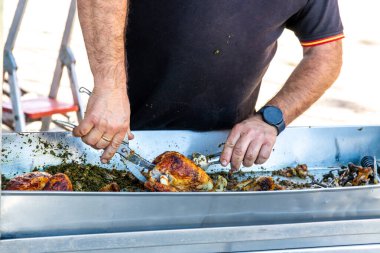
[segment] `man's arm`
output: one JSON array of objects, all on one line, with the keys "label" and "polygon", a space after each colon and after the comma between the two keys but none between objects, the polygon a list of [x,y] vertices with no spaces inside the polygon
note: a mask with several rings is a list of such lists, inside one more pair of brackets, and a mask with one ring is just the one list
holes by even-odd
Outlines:
[{"label": "man's arm", "polygon": [[78,14],[83,34],[90,65],[94,80],[94,88],[93,93],[88,102],[85,118],[73,132],[75,136],[81,137],[84,142],[96,148],[105,150],[101,158],[102,162],[106,162],[110,160],[123,140],[127,133],[130,140],[133,136],[130,131],[130,106],[127,94],[127,83],[125,43],[125,36],[128,6],[128,0],[78,0]]},{"label": "man's arm", "polygon": [[[322,96],[325,91],[329,88],[338,77],[342,63],[342,41],[333,42],[313,47],[305,47],[302,60],[293,72],[283,87],[267,104],[279,107],[283,113],[285,122],[287,125],[300,115]],[[254,164],[262,164],[269,158],[277,136],[277,129],[263,121],[261,115],[255,115],[235,125],[227,138],[221,158],[221,163],[225,166],[231,162],[232,168],[234,170],[238,169],[243,161],[244,166],[248,167]]]}]

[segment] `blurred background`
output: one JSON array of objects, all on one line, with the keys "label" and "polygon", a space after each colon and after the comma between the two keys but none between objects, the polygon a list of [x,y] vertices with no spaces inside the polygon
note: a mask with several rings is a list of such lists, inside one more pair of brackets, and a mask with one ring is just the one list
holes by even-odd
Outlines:
[{"label": "blurred background", "polygon": [[[326,92],[324,96],[305,113],[290,125],[295,126],[357,125],[380,125],[380,101],[378,92],[380,84],[380,32],[377,26],[380,22],[380,16],[378,12],[380,8],[380,1],[370,0],[341,0],[339,3],[346,37],[343,41],[344,47],[344,59],[341,75],[334,85]],[[18,66],[18,76],[21,87],[30,92],[29,97],[48,96],[61,40],[70,4],[70,0],[30,0],[28,4],[15,46],[14,53]],[[257,107],[262,105],[277,92],[302,57],[302,48],[293,33],[285,30],[278,43],[278,51],[264,79]],[[74,53],[76,60],[76,67],[79,85],[92,89],[93,83],[80,26],[76,16],[70,46]],[[18,0],[3,0],[3,44],[6,39]],[[71,102],[72,100],[68,75],[64,72],[58,96],[59,100]],[[26,130],[31,131],[38,131],[42,125],[39,121],[27,125]],[[87,103],[87,95],[82,95],[82,102]],[[10,131],[8,127],[2,125],[3,131]],[[75,113],[69,119],[76,120]],[[3,96],[3,101],[8,99]]]}]

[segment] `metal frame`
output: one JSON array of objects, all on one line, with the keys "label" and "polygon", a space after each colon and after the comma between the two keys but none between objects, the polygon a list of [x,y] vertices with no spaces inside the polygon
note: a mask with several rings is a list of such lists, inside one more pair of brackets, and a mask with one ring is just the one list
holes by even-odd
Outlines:
[{"label": "metal frame", "polygon": [[[70,80],[71,87],[73,99],[75,104],[79,107],[77,114],[78,121],[82,120],[84,116],[84,108],[79,97],[79,87],[76,74],[75,65],[76,61],[73,53],[69,46],[69,44],[71,37],[73,24],[76,11],[76,0],[72,0],[70,6],[70,7],[60,48],[59,57],[58,57],[50,90],[49,97],[55,99],[57,96],[64,67],[67,67],[68,72]],[[48,131],[51,121],[51,117],[46,117],[42,119],[42,124],[41,131]]]},{"label": "metal frame", "polygon": [[21,23],[21,21],[25,11],[27,3],[27,0],[20,0],[17,6],[14,17],[9,32],[5,46],[4,51],[3,73],[3,77],[5,77],[5,72],[9,73],[8,74],[8,83],[10,87],[10,94],[12,105],[13,110],[12,111],[14,126],[16,132],[22,132],[25,128],[25,116],[21,107],[21,93],[17,77],[17,65],[14,57],[12,51],[14,48],[17,37]]},{"label": "metal frame", "polygon": [[[19,0],[5,46],[4,51],[4,69],[3,78],[5,78],[5,71],[8,75],[8,81],[10,88],[10,94],[12,105],[12,112],[14,128],[16,132],[24,132],[26,124],[25,116],[22,109],[21,98],[22,95],[17,77],[17,65],[14,57],[12,51],[14,48],[18,33],[26,7],[28,0]],[[74,102],[79,108],[77,112],[78,121],[82,121],[84,113],[82,104],[79,97],[79,87],[75,67],[75,59],[69,45],[76,9],[76,0],[71,0],[69,11],[59,53],[51,87],[49,98],[55,99],[57,96],[64,67],[67,67]],[[48,130],[49,128],[51,117],[42,118],[42,125],[41,130]]]}]

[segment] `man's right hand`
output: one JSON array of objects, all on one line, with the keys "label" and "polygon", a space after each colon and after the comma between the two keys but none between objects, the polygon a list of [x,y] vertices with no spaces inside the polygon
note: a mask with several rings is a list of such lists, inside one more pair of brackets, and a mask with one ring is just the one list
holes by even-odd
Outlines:
[{"label": "man's right hand", "polygon": [[100,158],[103,163],[107,163],[113,156],[126,136],[127,134],[129,139],[134,139],[130,129],[130,105],[127,93],[126,88],[112,89],[108,88],[104,89],[95,88],[88,102],[85,116],[82,122],[74,129],[73,134],[74,136],[81,137],[85,143],[97,149],[106,149]]},{"label": "man's right hand", "polygon": [[84,142],[95,148],[102,149],[106,149],[100,159],[106,164],[113,156],[126,136],[130,139],[134,138],[130,131],[130,106],[127,94],[126,51],[125,53],[127,16],[129,0],[118,0],[96,1],[78,0],[78,15],[82,30],[91,69],[94,79],[94,88],[93,93],[88,102],[86,114],[84,120],[74,130],[74,135],[82,138]]}]

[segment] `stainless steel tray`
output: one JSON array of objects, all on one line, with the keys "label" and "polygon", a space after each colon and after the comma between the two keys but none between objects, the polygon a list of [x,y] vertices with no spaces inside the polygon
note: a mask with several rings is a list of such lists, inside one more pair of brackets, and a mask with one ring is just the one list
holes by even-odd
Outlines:
[{"label": "stainless steel tray", "polygon": [[266,225],[231,227],[192,229],[183,229],[139,232],[107,233],[103,234],[61,236],[0,240],[0,252],[35,253],[47,252],[52,253],[84,252],[93,253],[134,253],[157,252],[173,253],[214,252],[238,252],[293,253],[380,253],[380,220],[375,218],[370,220],[354,220],[272,225]]},{"label": "stainless steel tray", "polygon": [[[162,229],[197,228],[224,226],[259,225],[355,219],[380,218],[380,186],[374,186],[268,192],[178,193],[127,193],[31,192],[20,192],[2,191],[1,196],[1,222],[0,227],[3,239],[43,236],[136,231]],[[380,157],[380,127],[374,127],[289,128],[279,137],[270,160],[264,166],[267,170],[277,169],[302,163],[307,163],[309,167],[319,168],[344,165],[350,162],[358,163],[363,155],[375,155]],[[73,154],[70,159],[81,161],[85,157],[87,162],[98,164],[99,152],[88,147],[68,133],[60,132],[56,133],[3,134],[3,146],[2,167],[4,175],[12,175],[28,171],[33,167],[61,163],[58,145],[69,146],[68,150]],[[212,153],[220,150],[218,145],[226,139],[227,131],[209,132],[173,131],[135,131],[136,141],[131,142],[131,146],[140,154],[150,159],[167,150],[175,150],[188,155],[193,152]],[[120,168],[125,165],[116,156],[112,161]],[[261,171],[260,166],[244,169],[250,171]],[[35,149],[37,145],[45,147]],[[210,168],[216,171],[220,168]]]}]

